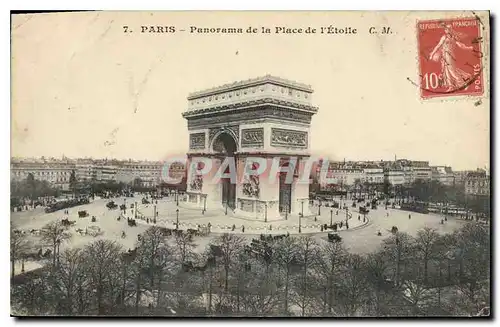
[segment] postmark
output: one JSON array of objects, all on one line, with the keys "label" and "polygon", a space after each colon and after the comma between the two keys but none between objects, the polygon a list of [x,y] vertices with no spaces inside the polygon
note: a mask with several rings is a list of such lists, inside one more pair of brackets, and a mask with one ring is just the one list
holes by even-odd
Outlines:
[{"label": "postmark", "polygon": [[420,94],[422,99],[451,96],[481,96],[484,92],[484,81],[482,61],[483,54],[482,50],[481,21],[476,17],[435,20],[422,20],[417,22],[417,30],[419,61],[420,87]]}]

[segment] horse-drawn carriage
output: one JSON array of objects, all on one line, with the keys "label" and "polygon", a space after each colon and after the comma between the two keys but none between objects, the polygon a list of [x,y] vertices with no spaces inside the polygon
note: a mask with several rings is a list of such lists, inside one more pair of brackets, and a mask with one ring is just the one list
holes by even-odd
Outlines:
[{"label": "horse-drawn carriage", "polygon": [[142,198],[142,204],[150,204],[150,201],[145,198]]},{"label": "horse-drawn carriage", "polygon": [[367,214],[369,213],[369,209],[365,208],[367,207],[361,206],[363,207],[359,207],[359,213],[363,214]]},{"label": "horse-drawn carriage", "polygon": [[342,239],[339,234],[332,232],[330,233],[328,233],[328,241],[331,242],[341,242],[342,240]]},{"label": "horse-drawn carriage", "polygon": [[392,226],[391,231],[392,234],[394,234],[398,233],[398,229],[397,226]]},{"label": "horse-drawn carriage", "polygon": [[201,236],[205,236],[209,235],[210,231],[210,227],[206,226],[199,226],[198,229],[198,235]]},{"label": "horse-drawn carriage", "polygon": [[195,229],[187,229],[187,234],[191,236],[197,236],[199,235],[199,231]]},{"label": "horse-drawn carriage", "polygon": [[124,204],[120,205],[120,209],[121,211],[125,211],[126,210],[126,206],[127,205]]},{"label": "horse-drawn carriage", "polygon": [[88,226],[86,230],[87,235],[89,235],[95,237],[103,234],[105,232],[101,231],[100,227],[96,226]]},{"label": "horse-drawn carriage", "polygon": [[137,225],[136,220],[134,219],[127,218],[127,220],[128,226],[132,227],[136,227]]},{"label": "horse-drawn carriage", "polygon": [[119,207],[118,206],[114,201],[111,201],[107,203],[106,206],[109,210],[115,209]]},{"label": "horse-drawn carriage", "polygon": [[172,229],[167,228],[163,227],[161,227],[159,228],[163,235],[164,236],[171,236],[172,234]]},{"label": "horse-drawn carriage", "polygon": [[66,227],[74,225],[77,222],[75,221],[69,221],[68,218],[63,218],[61,222],[63,226],[67,226]]},{"label": "horse-drawn carriage", "polygon": [[89,216],[89,213],[85,210],[81,210],[83,211],[78,211],[78,214],[79,218],[84,218]]}]

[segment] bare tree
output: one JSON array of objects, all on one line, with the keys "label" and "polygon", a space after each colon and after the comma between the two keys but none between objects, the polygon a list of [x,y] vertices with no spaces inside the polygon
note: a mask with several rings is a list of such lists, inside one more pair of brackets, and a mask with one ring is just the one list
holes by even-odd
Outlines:
[{"label": "bare tree", "polygon": [[179,233],[175,235],[175,249],[177,254],[178,254],[181,265],[185,264],[192,256],[194,248],[196,247],[196,243],[194,242],[192,237],[190,234],[184,233]]},{"label": "bare tree", "polygon": [[342,276],[339,280],[339,294],[342,300],[342,307],[345,315],[352,316],[358,314],[358,310],[366,303],[366,295],[367,285],[364,273],[364,260],[360,255],[354,254],[348,254],[344,263],[345,263],[342,268]]},{"label": "bare tree", "polygon": [[332,309],[334,306],[334,302],[335,286],[340,273],[340,269],[345,259],[347,252],[341,242],[329,242],[322,246],[318,257],[317,266],[317,270],[319,282],[323,287],[323,314],[327,312],[332,315]]},{"label": "bare tree", "polygon": [[24,259],[24,256],[30,247],[30,243],[27,238],[25,234],[15,229],[15,228],[11,223],[10,232],[10,250],[11,272],[11,277],[15,277],[15,265],[16,261]]},{"label": "bare tree", "polygon": [[113,241],[105,240],[97,240],[87,245],[84,250],[86,265],[86,271],[92,289],[96,295],[96,299],[97,314],[101,315],[106,313],[106,300],[108,300],[108,306],[110,300],[114,302],[116,298],[114,292],[118,292],[120,288],[115,288],[115,284],[120,272],[120,267],[121,255],[123,251],[122,247]]},{"label": "bare tree", "polygon": [[458,248],[458,259],[460,263],[460,273],[457,288],[464,297],[469,305],[467,310],[478,312],[481,308],[483,302],[487,302],[484,294],[489,292],[482,292],[489,285],[490,277],[490,237],[488,227],[478,223],[469,223],[456,232],[455,235]]},{"label": "bare tree", "polygon": [[41,233],[41,237],[42,241],[48,242],[52,247],[53,263],[53,267],[57,266],[56,265],[56,259],[58,255],[58,251],[60,244],[67,240],[71,239],[71,234],[67,231],[66,227],[64,227],[60,221],[54,221],[47,224],[42,228]]},{"label": "bare tree", "polygon": [[284,275],[283,311],[284,315],[289,313],[289,295],[290,281],[293,265],[299,266],[299,261],[298,254],[299,248],[297,243],[297,239],[292,237],[288,237],[280,240],[275,243],[273,248],[276,254],[275,256],[276,262],[280,269],[282,274]]},{"label": "bare tree", "polygon": [[437,247],[436,247],[439,236],[435,229],[433,229],[426,227],[417,232],[415,239],[415,248],[417,257],[423,262],[424,268],[424,276],[423,280],[426,284],[428,280],[428,270],[429,262],[437,253]]},{"label": "bare tree", "polygon": [[414,251],[414,239],[407,233],[398,232],[395,234],[388,238],[384,239],[381,252],[385,258],[391,265],[393,268],[393,277],[394,283],[398,288],[406,277],[405,275],[411,273],[408,269],[404,269],[404,275],[402,274],[402,268],[408,264],[412,264],[415,258]]},{"label": "bare tree", "polygon": [[381,253],[377,252],[368,255],[365,260],[365,265],[366,279],[368,283],[368,287],[372,292],[372,306],[374,306],[374,312],[375,316],[380,316],[382,313],[382,305],[385,299],[383,295],[386,293],[388,286],[385,279],[385,274],[388,267],[385,259]]},{"label": "bare tree", "polygon": [[228,289],[230,266],[237,260],[237,255],[241,250],[244,243],[243,238],[233,234],[226,233],[221,236],[215,240],[215,244],[220,250],[222,264],[224,268],[224,288],[226,292]]},{"label": "bare tree", "polygon": [[313,279],[311,277],[312,272],[313,274],[312,268],[316,261],[318,252],[317,249],[317,244],[312,237],[306,236],[298,239],[298,259],[302,267],[301,275],[296,280],[296,292],[298,295],[295,302],[301,309],[301,316],[305,316],[306,312],[310,305],[310,293]]}]

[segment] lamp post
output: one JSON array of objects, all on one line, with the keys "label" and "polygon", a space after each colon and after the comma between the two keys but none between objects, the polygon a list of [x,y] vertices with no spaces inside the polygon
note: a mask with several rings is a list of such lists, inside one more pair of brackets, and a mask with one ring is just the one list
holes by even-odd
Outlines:
[{"label": "lamp post", "polygon": [[137,206],[137,202],[135,202],[134,209],[135,216],[134,214],[135,219],[137,219],[137,210],[138,210]]},{"label": "lamp post", "polygon": [[321,213],[321,208],[322,204],[320,200],[318,208],[318,214],[320,217]]},{"label": "lamp post", "polygon": [[176,202],[177,208],[179,205],[179,192],[180,191],[176,190]]},{"label": "lamp post", "polygon": [[331,215],[329,216],[331,216],[330,219],[330,226],[334,225],[333,224],[333,209],[330,210]]},{"label": "lamp post", "polygon": [[179,209],[176,209],[176,230],[178,230],[179,224]]},{"label": "lamp post", "polygon": [[267,222],[267,202],[265,202],[265,222]]},{"label": "lamp post", "polygon": [[288,210],[288,205],[286,205],[285,208],[285,220],[287,220]]},{"label": "lamp post", "polygon": [[301,220],[303,216],[304,210],[304,202],[305,200],[303,199],[299,201],[301,201],[301,213],[299,215],[299,228],[298,230],[300,234],[301,232]]},{"label": "lamp post", "polygon": [[207,196],[205,193],[204,198],[204,206],[202,214],[204,214],[206,210],[206,202]]},{"label": "lamp post", "polygon": [[154,210],[153,214],[154,222],[156,221],[156,205],[154,205]]}]

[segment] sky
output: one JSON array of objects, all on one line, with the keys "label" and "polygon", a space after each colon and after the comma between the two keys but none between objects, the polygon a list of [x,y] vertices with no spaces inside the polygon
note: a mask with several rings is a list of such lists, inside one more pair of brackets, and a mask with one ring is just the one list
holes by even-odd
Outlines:
[{"label": "sky", "polygon": [[[394,12],[390,13],[336,12],[297,12],[293,13],[265,12],[244,13],[186,12],[92,12],[14,16],[12,20],[12,61],[11,156],[81,157],[160,160],[168,156],[187,153],[188,145],[187,121],[180,116],[187,108],[187,97],[190,92],[269,74],[308,84],[314,89],[313,104],[320,109],[311,122],[311,153],[337,160],[391,160],[395,157],[428,161],[435,165],[448,165],[458,170],[489,166],[490,106],[487,94],[477,106],[477,98],[455,97],[421,100],[418,86],[409,81],[419,81],[418,52],[416,37],[416,20],[468,14]],[[348,35],[307,34],[284,35],[266,34],[218,35],[189,33],[190,27],[250,27],[274,26],[319,28],[328,25],[355,28],[359,33]],[[177,33],[140,33],[141,26],[176,26]],[[394,32],[390,35],[369,35],[368,28],[390,26]],[[124,33],[124,24],[133,32]]]}]

